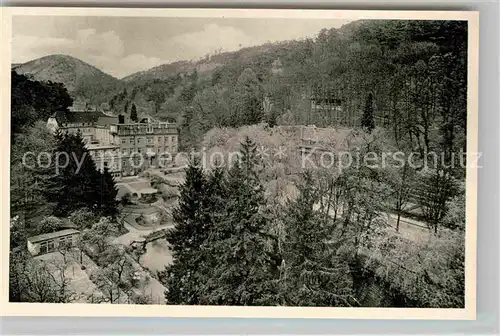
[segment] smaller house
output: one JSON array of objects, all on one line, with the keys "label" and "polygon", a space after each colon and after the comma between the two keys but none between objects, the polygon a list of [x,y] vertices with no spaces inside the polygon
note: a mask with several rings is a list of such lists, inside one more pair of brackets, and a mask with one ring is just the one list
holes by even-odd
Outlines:
[{"label": "smaller house", "polygon": [[27,238],[27,247],[29,252],[34,256],[48,253],[57,251],[60,244],[65,242],[73,244],[75,243],[77,236],[81,233],[77,230],[73,229],[66,229],[64,230],[58,231],[34,236]]}]

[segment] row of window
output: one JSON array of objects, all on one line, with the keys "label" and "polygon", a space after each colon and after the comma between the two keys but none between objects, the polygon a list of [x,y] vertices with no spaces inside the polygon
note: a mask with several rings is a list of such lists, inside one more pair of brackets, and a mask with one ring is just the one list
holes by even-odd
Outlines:
[{"label": "row of window", "polygon": [[56,251],[57,247],[64,243],[69,244],[73,244],[73,237],[71,236],[63,236],[65,237],[60,237],[57,239],[46,241],[40,243],[40,253],[44,254],[47,253]]},{"label": "row of window", "polygon": [[[142,149],[141,148],[133,149],[135,148],[126,149],[128,148],[123,148],[122,150],[122,154],[142,153],[143,153]],[[165,146],[163,152],[161,148],[157,148],[156,153],[163,153],[161,152],[168,153],[173,153],[175,148],[173,147],[175,146],[169,147],[171,146]],[[150,150],[147,152],[155,152],[151,150]]]},{"label": "row of window", "polygon": [[62,123],[62,126],[65,127],[72,127],[87,126],[91,126],[94,124],[92,123]]},{"label": "row of window", "polygon": [[[166,142],[170,142],[174,143],[176,140],[176,136],[174,136],[168,137],[170,136],[165,136],[165,140],[163,137],[164,136],[159,136],[157,137],[156,138],[156,142],[162,143],[163,141],[164,139],[165,141]],[[142,138],[138,137],[137,140],[136,142],[135,140],[133,137],[129,139],[130,144],[135,144],[133,143],[137,142],[139,145],[141,142]],[[148,144],[152,144],[154,140],[154,138],[152,137],[148,137],[146,140]],[[126,144],[127,142],[127,138],[122,138],[122,144]]]},{"label": "row of window", "polygon": [[[95,132],[97,136],[103,136],[101,135],[107,136],[105,135],[109,134],[109,131],[99,130],[101,129],[96,129],[96,132]],[[81,129],[77,129],[77,132],[84,133],[95,133],[91,131],[93,130],[89,128],[84,128],[83,130]]]}]

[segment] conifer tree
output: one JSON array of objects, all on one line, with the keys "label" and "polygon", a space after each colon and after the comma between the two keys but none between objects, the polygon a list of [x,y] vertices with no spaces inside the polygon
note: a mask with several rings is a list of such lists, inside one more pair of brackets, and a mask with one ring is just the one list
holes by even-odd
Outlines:
[{"label": "conifer tree", "polygon": [[73,211],[83,207],[87,207],[92,210],[95,211],[100,198],[97,187],[100,183],[100,175],[86,147],[80,133],[74,134],[67,134],[58,133],[56,136],[57,144],[52,156],[51,165],[47,170],[50,176],[46,182],[46,196],[48,200],[56,204],[54,215],[59,216],[66,216]]},{"label": "conifer tree", "polygon": [[135,122],[138,122],[138,118],[137,111],[135,104],[133,102],[131,109],[130,115],[130,119]]},{"label": "conifer tree", "polygon": [[123,111],[125,116],[127,114],[129,105],[129,103],[130,103],[127,99],[124,105],[124,109]]},{"label": "conifer tree", "polygon": [[264,252],[267,244],[267,238],[265,234],[267,219],[263,214],[262,209],[265,204],[263,190],[257,175],[256,145],[247,137],[242,144],[241,153],[241,159],[230,168],[227,183],[227,196],[226,205],[219,222],[215,224],[209,238],[206,243],[208,255],[217,256],[218,261],[209,274],[201,300],[201,304],[232,305],[260,305],[273,304],[272,299],[275,295],[273,279],[277,276],[277,270],[269,256]]},{"label": "conifer tree", "polygon": [[115,218],[118,212],[117,207],[118,202],[117,202],[116,198],[118,191],[115,184],[113,177],[106,166],[103,171],[100,175],[100,185],[98,191],[100,197],[98,205],[99,210],[102,216],[109,216]]},{"label": "conifer tree", "polygon": [[227,187],[226,176],[224,171],[221,167],[217,167],[212,171],[211,171],[207,178],[207,191],[210,191],[207,194],[205,208],[207,219],[211,224],[212,226],[220,221],[220,217],[224,209],[227,199]]},{"label": "conifer tree", "polygon": [[374,119],[373,101],[373,97],[372,93],[369,93],[365,102],[364,110],[361,122],[361,126],[365,129],[366,129],[368,133],[371,133],[374,128],[375,128]]},{"label": "conifer tree", "polygon": [[219,256],[212,253],[211,247],[211,243],[219,238],[217,234],[221,232],[218,227],[222,221],[225,213],[225,208],[228,198],[227,182],[225,170],[221,167],[217,167],[209,172],[206,177],[206,191],[203,208],[203,220],[205,224],[207,234],[204,241],[200,246],[199,259],[202,261],[197,268],[198,285],[200,295],[205,295],[210,289],[205,286],[212,272],[213,268],[217,266],[219,262]]},{"label": "conifer tree", "polygon": [[263,99],[262,88],[256,74],[251,68],[247,68],[240,75],[235,86],[235,94],[236,108],[235,115],[232,116],[232,121],[233,126],[248,125],[259,123],[263,120],[264,116]]},{"label": "conifer tree", "polygon": [[167,267],[166,272],[167,291],[166,296],[167,302],[171,304],[198,304],[198,299],[197,288],[200,284],[196,282],[195,272],[199,263],[196,262],[199,254],[200,247],[206,237],[203,206],[206,191],[206,180],[198,158],[194,158],[190,163],[186,171],[186,176],[184,184],[180,188],[180,192],[179,205],[173,210],[173,217],[175,224],[175,228],[168,232],[166,238],[170,245],[173,257],[173,264]]},{"label": "conifer tree", "polygon": [[[57,215],[64,211],[60,207],[60,196],[63,192],[64,186],[66,179],[62,173],[56,173],[56,165],[63,160],[59,156],[59,160],[58,160],[55,153],[62,152],[66,149],[65,137],[65,133],[58,129],[54,136],[55,140],[55,144],[50,157],[50,161],[43,160],[40,170],[36,172],[37,175],[41,183],[44,197],[50,203],[57,205],[54,210],[54,214]],[[46,168],[45,164],[49,164]]]},{"label": "conifer tree", "polygon": [[335,253],[335,248],[326,241],[326,237],[330,236],[319,214],[314,210],[314,206],[319,200],[319,195],[314,186],[314,181],[310,172],[303,174],[302,182],[299,186],[299,195],[297,199],[288,203],[285,219],[287,226],[284,247],[284,275],[282,280],[286,284],[280,288],[285,289],[281,296],[285,298],[285,304],[292,306],[345,306],[350,304],[352,287],[352,280],[349,274],[348,264],[339,260]]}]

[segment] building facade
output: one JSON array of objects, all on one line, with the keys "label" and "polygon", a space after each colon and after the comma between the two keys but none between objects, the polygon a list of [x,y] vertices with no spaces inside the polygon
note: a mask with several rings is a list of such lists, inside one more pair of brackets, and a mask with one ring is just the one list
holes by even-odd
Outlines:
[{"label": "building facade", "polygon": [[63,243],[65,247],[73,246],[75,244],[76,240],[80,233],[78,230],[72,229],[66,229],[60,231],[38,235],[27,238],[27,248],[30,254],[34,256],[53,252],[58,251],[63,245]]},{"label": "building facade", "polygon": [[47,127],[53,132],[59,129],[72,134],[81,133],[87,148],[98,169],[102,171],[106,166],[114,177],[137,175],[140,172],[150,167],[165,167],[170,165],[174,162],[174,158],[178,151],[178,132],[176,124],[172,123],[155,121],[149,118],[142,119],[140,123],[124,123],[124,118],[107,115],[101,112],[92,112],[60,111],[51,116],[47,122]]},{"label": "building facade", "polygon": [[122,176],[135,175],[141,171],[150,167],[164,167],[172,163],[175,156],[178,150],[178,135],[176,125],[171,123],[163,122],[154,122],[150,121],[146,123],[120,124],[116,125],[116,130],[113,126],[113,132],[120,141],[120,152],[122,159]]},{"label": "building facade", "polygon": [[117,141],[110,134],[110,125],[118,123],[118,117],[107,115],[101,112],[89,111],[60,111],[53,114],[47,121],[47,127],[54,132],[58,129],[60,129],[72,134],[80,133],[87,144],[95,144],[99,143],[106,144],[112,144]]}]

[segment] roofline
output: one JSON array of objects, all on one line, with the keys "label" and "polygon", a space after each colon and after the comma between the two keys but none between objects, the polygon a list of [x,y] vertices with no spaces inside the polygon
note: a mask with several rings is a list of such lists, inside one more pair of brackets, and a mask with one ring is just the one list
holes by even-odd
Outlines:
[{"label": "roofline", "polygon": [[[67,229],[58,231],[55,232],[42,234],[26,238],[29,242],[34,243],[47,240],[56,238],[73,234],[80,233],[80,231],[75,229]],[[48,237],[43,237],[43,236],[47,236]]]}]

